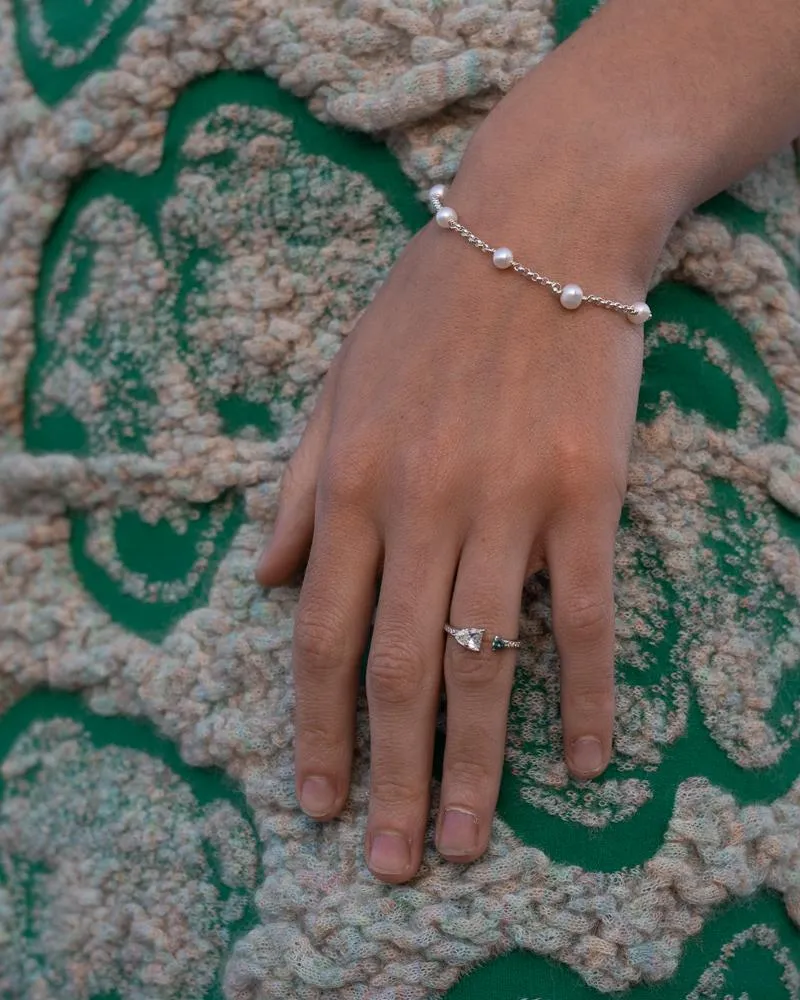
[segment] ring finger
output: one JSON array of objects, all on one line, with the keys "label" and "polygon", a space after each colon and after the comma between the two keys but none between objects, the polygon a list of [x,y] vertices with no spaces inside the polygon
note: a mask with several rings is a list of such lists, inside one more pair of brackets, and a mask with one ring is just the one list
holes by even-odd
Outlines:
[{"label": "ring finger", "polygon": [[453,637],[448,637],[444,661],[444,675],[447,699],[447,727],[441,799],[437,829],[437,848],[449,860],[465,862],[477,858],[486,848],[499,788],[504,754],[507,716],[516,659],[515,649],[493,650],[494,636],[515,640],[518,634],[521,596],[526,574],[531,538],[521,545],[518,538],[503,545],[488,545],[485,536],[477,533],[466,541],[459,565],[451,607],[451,624],[456,627],[477,626],[486,627],[479,652],[461,646]]}]

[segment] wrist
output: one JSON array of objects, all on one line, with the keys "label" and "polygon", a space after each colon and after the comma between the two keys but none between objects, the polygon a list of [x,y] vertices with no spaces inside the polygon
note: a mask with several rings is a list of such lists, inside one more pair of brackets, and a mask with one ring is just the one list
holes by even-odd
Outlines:
[{"label": "wrist", "polygon": [[518,258],[563,283],[574,281],[596,292],[633,300],[643,297],[666,239],[681,210],[680,199],[670,195],[668,178],[659,175],[656,156],[644,141],[599,146],[588,142],[579,127],[566,128],[543,122],[537,129],[528,119],[524,133],[517,119],[500,106],[487,120],[471,142],[447,197],[464,221],[492,245],[509,245]]}]

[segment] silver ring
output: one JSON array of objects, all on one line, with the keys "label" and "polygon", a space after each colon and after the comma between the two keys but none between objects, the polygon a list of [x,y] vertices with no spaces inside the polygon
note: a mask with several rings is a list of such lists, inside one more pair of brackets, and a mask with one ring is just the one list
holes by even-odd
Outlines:
[{"label": "silver ring", "polygon": [[[484,628],[470,627],[456,628],[449,624],[444,624],[444,631],[455,639],[461,646],[475,652],[480,652],[484,635],[487,630]],[[491,642],[491,648],[494,652],[509,649],[519,649],[523,646],[519,639],[508,639],[495,635]]]}]

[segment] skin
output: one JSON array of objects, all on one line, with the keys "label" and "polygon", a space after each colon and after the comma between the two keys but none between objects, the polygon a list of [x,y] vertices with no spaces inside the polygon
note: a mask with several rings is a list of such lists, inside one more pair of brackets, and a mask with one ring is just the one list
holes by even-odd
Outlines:
[{"label": "skin", "polygon": [[[294,637],[297,795],[304,811],[319,820],[332,819],[344,808],[350,779],[359,664],[373,611],[376,581],[382,581],[366,677],[371,731],[371,795],[365,850],[370,870],[386,882],[406,882],[419,868],[428,818],[434,727],[442,686],[447,696],[447,738],[435,844],[446,858],[461,862],[477,859],[487,846],[501,773],[515,653],[465,650],[443,634],[442,623],[486,625],[489,635],[517,636],[522,585],[528,575],[546,566],[551,580],[554,627],[561,662],[563,741],[569,770],[579,780],[600,775],[611,755],[614,707],[612,552],[623,499],[642,362],[642,333],[618,315],[587,306],[568,313],[549,295],[492,266],[457,237],[430,225],[412,240],[331,368],[300,447],[285,473],[275,530],[256,573],[265,587],[287,582],[307,560]],[[795,0],[760,0],[732,17],[730,0],[611,0],[501,101],[473,139],[445,201],[491,245],[505,245],[543,273],[628,302],[643,299],[659,251],[678,216],[741,176],[800,133],[800,23]]]}]

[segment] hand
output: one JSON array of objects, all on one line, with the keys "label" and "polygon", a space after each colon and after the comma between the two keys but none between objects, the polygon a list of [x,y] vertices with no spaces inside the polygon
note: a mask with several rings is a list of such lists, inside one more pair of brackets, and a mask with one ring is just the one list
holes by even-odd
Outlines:
[{"label": "hand", "polygon": [[[341,812],[348,793],[359,667],[374,604],[376,578],[383,577],[367,671],[372,769],[366,856],[373,873],[388,881],[407,881],[419,867],[428,812],[434,730],[442,680],[447,695],[447,734],[436,846],[451,861],[473,861],[486,847],[501,774],[515,653],[490,650],[491,635],[517,637],[522,587],[528,575],[546,566],[551,578],[555,630],[562,663],[562,715],[567,763],[578,779],[599,775],[610,758],[614,710],[612,564],[615,533],[625,490],[628,452],[641,369],[642,337],[623,317],[588,306],[569,314],[545,291],[491,267],[489,260],[448,232],[429,225],[413,240],[338,356],[284,482],[274,535],[257,571],[264,586],[290,579],[310,551],[295,628],[297,793],[306,813],[323,821]],[[488,627],[481,653],[467,651],[443,633],[444,622]],[[628,275],[608,275],[591,286],[642,298]],[[540,217],[535,241],[544,247],[559,226]],[[458,185],[447,201],[459,206]]]},{"label": "hand", "polygon": [[[442,679],[447,693],[447,737],[436,845],[446,858],[469,862],[485,850],[501,772],[514,653],[464,650],[442,632],[443,623],[486,625],[489,635],[515,636],[525,575],[546,565],[551,579],[554,626],[562,664],[562,713],[567,763],[580,779],[600,773],[610,757],[613,716],[612,545],[625,488],[627,459],[641,366],[641,333],[619,316],[586,306],[568,314],[544,292],[491,265],[452,234],[428,227],[414,239],[334,363],[304,438],[286,473],[274,536],[257,570],[264,586],[289,580],[311,550],[295,630],[297,792],[305,812],[322,820],[335,816],[344,806],[349,782],[359,660],[365,642],[378,574],[383,579],[366,679],[373,755],[366,855],[373,873],[393,883],[410,879],[419,867],[428,808],[434,724]],[[747,22],[715,32],[725,0],[701,4],[618,0],[604,8],[515,87],[490,115],[468,151],[447,201],[490,243],[508,245],[543,273],[628,301],[640,300],[668,230],[681,213],[719,190],[797,134],[797,17],[790,0],[763,0],[757,34]]]}]

